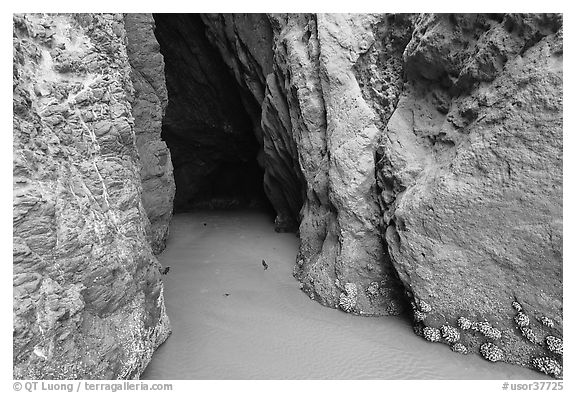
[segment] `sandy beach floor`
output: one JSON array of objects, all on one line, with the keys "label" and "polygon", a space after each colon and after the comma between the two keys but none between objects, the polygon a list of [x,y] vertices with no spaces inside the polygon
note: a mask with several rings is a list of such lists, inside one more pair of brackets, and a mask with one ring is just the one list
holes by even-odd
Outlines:
[{"label": "sandy beach floor", "polygon": [[[293,234],[274,233],[272,219],[264,213],[252,210],[234,211],[206,211],[174,215],[166,250],[159,257],[162,265],[172,267],[165,277],[165,297],[167,309],[174,332],[157,351],[143,375],[143,379],[535,379],[542,380],[545,376],[534,371],[502,363],[493,364],[476,355],[463,356],[453,352],[445,345],[429,343],[414,334],[408,321],[394,317],[373,318],[353,316],[340,311],[324,307],[308,298],[299,288],[298,282],[291,276],[299,239]],[[270,268],[264,270],[261,263],[263,258]]]}]

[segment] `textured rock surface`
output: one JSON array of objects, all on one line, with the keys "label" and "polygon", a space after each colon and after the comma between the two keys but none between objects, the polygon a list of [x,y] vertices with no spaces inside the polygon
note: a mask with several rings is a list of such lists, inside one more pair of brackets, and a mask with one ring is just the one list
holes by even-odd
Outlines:
[{"label": "textured rock surface", "polygon": [[[533,357],[553,356],[543,341],[547,335],[562,336],[562,18],[554,15],[295,15],[258,16],[232,15],[202,15],[211,42],[219,49],[240,86],[262,104],[261,121],[269,179],[273,179],[282,193],[293,193],[298,183],[285,180],[290,177],[305,182],[305,199],[299,216],[301,245],[295,273],[309,295],[324,304],[364,315],[396,314],[403,308],[403,287],[414,305],[415,331],[456,328],[457,317],[466,317],[472,327],[457,333],[466,350],[476,352],[486,340],[503,350],[503,360],[529,366]],[[515,326],[512,302],[516,299],[532,321],[530,326]],[[553,321],[553,326],[537,322],[542,319]],[[282,143],[266,144],[267,138]]]},{"label": "textured rock surface", "polygon": [[[416,299],[432,306],[424,325],[439,327],[445,323],[455,325],[459,315],[478,322],[488,321],[490,327],[467,330],[461,342],[476,350],[484,341],[491,340],[503,349],[503,360],[524,365],[531,364],[531,358],[547,353],[543,338],[549,334],[562,335],[562,21],[560,16],[534,15],[499,15],[433,16],[425,15],[414,19],[414,32],[402,55],[407,78],[395,110],[387,122],[379,149],[378,175],[386,238],[394,265],[403,283]],[[512,303],[515,299],[531,318],[530,331],[515,325]],[[537,320],[549,316],[554,322],[554,328],[546,327]],[[370,101],[379,111],[377,101]],[[502,334],[489,334],[498,329]]]},{"label": "textured rock surface", "polygon": [[27,379],[50,378],[137,378],[148,362],[154,350],[171,332],[164,307],[159,267],[146,238],[147,215],[141,200],[142,190],[134,124],[129,98],[133,91],[125,42],[123,15],[84,15],[14,15],[13,122],[13,275],[13,347],[14,377]]},{"label": "textured rock surface", "polygon": [[126,49],[131,67],[131,78],[134,89],[134,95],[131,102],[136,140],[140,163],[143,192],[142,197],[142,202],[150,222],[150,226],[147,230],[147,236],[154,252],[158,253],[164,249],[171,217],[175,190],[170,153],[164,141],[160,138],[163,115],[168,101],[164,73],[164,61],[159,49],[159,45],[154,36],[154,20],[150,14],[125,14],[124,25],[126,32]]},{"label": "textured rock surface", "polygon": [[[298,184],[305,183],[304,203],[299,213],[301,246],[295,273],[310,297],[335,308],[345,299],[343,308],[350,312],[369,315],[398,314],[404,305],[402,293],[379,233],[379,210],[376,197],[374,155],[379,130],[370,122],[374,116],[369,106],[364,101],[354,75],[353,66],[359,52],[366,49],[374,16],[318,15],[276,15],[268,18],[240,15],[203,15],[212,42],[219,48],[240,85],[250,92],[257,101],[262,103],[262,123],[267,178],[268,184],[278,189],[277,194],[287,195],[286,200],[295,199],[289,195],[298,195]],[[354,284],[357,289],[353,303],[345,290],[346,284]],[[270,42],[269,29],[275,34],[266,52],[262,43]],[[283,215],[279,213],[277,221],[283,221]]]},{"label": "textured rock surface", "polygon": [[[561,375],[563,347],[562,249],[562,18],[556,15],[310,15],[225,15],[156,15],[156,35],[166,59],[166,81],[169,98],[162,134],[171,150],[176,184],[175,207],[185,209],[245,188],[244,195],[259,185],[246,181],[263,175],[264,189],[276,211],[276,229],[283,230],[299,226],[301,245],[294,272],[306,293],[323,304],[361,315],[397,314],[412,302],[415,332],[430,341],[448,344],[459,353],[481,353],[486,359],[534,367],[553,376]],[[14,54],[14,370],[16,377],[136,377],[168,330],[157,264],[147,239],[156,252],[163,247],[173,191],[169,155],[157,134],[167,96],[161,78],[162,62],[152,35],[152,20],[146,15],[85,16],[15,17]],[[214,178],[227,186],[220,190]]]}]

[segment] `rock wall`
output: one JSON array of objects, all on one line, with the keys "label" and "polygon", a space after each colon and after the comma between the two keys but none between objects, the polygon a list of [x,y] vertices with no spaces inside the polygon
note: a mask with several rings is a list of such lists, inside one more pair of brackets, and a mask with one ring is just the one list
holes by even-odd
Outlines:
[{"label": "rock wall", "polygon": [[147,236],[153,250],[157,254],[164,249],[169,230],[169,225],[172,213],[175,189],[171,156],[165,142],[161,139],[162,121],[168,101],[164,71],[164,61],[159,49],[159,45],[154,36],[154,20],[150,14],[125,14],[124,27],[126,31],[126,49],[131,68],[131,77],[134,93],[131,98],[132,114],[134,118],[134,129],[136,136],[136,142],[140,163],[140,173],[143,187],[142,200],[150,225],[147,229]]},{"label": "rock wall", "polygon": [[[296,195],[299,182],[304,184],[304,199],[299,215],[301,244],[295,274],[310,297],[330,306],[361,315],[398,314],[410,300],[416,332],[431,341],[442,341],[461,353],[476,352],[493,361],[500,360],[530,366],[554,376],[561,375],[562,347],[562,17],[557,15],[302,15],[202,15],[210,41],[218,48],[239,85],[259,103],[267,183],[276,190],[269,195]],[[279,197],[275,207],[286,203]]]},{"label": "rock wall", "polygon": [[[387,244],[395,267],[404,285],[414,298],[416,330],[460,328],[460,343],[486,357],[501,350],[500,360],[535,367],[552,375],[561,374],[563,318],[562,282],[562,18],[556,15],[423,15],[414,19],[414,32],[403,53],[406,80],[394,111],[387,121],[378,150],[378,181]],[[367,98],[377,112],[387,109]],[[548,345],[549,340],[560,344],[560,349]]]},{"label": "rock wall", "polygon": [[[379,233],[379,210],[376,195],[374,154],[379,133],[370,120],[373,116],[355,80],[353,66],[359,46],[366,45],[374,15],[288,15],[259,16],[235,15],[203,15],[212,42],[219,48],[240,85],[262,104],[261,122],[263,133],[266,179],[272,195],[285,195],[274,206],[293,200],[300,187],[304,188],[304,202],[297,217],[300,221],[299,232],[301,243],[295,274],[310,297],[326,305],[365,315],[398,315],[405,306],[404,296]],[[289,206],[280,211],[291,211],[299,206]],[[279,212],[277,222],[285,216]]]},{"label": "rock wall", "polygon": [[[13,275],[13,350],[14,378],[33,379],[93,379],[137,378],[147,364],[155,348],[167,338],[170,328],[163,301],[163,289],[158,263],[147,240],[148,220],[142,198],[142,184],[131,98],[134,94],[129,60],[126,51],[124,20],[123,15],[14,15],[13,120]],[[136,119],[136,125],[157,123],[159,104],[149,119]],[[138,90],[136,108],[142,109],[142,90]]]}]

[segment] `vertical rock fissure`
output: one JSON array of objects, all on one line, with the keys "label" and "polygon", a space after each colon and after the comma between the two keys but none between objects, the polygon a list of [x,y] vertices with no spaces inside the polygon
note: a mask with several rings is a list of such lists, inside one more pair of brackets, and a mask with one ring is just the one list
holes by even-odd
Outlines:
[{"label": "vertical rock fissure", "polygon": [[176,184],[175,211],[185,211],[197,208],[225,208],[245,206],[260,206],[268,209],[268,203],[263,190],[263,171],[258,160],[260,145],[258,141],[253,117],[247,107],[251,105],[229,70],[219,52],[209,41],[206,35],[206,27],[198,14],[154,14],[157,27],[155,33],[166,63],[166,77],[169,101],[164,119],[162,136],[171,151]]},{"label": "vertical rock fissure", "polygon": [[165,142],[161,140],[161,127],[168,100],[164,74],[165,70],[163,58],[159,51],[158,44],[154,36],[154,21],[150,14],[126,14],[125,18],[126,40],[126,46],[131,68],[131,77],[134,88],[131,104],[135,125],[135,140],[140,162],[140,174],[142,182],[142,202],[147,214],[148,222],[145,223],[147,236],[155,254],[160,253],[164,248],[169,232],[169,226],[172,215],[175,189],[171,156]]}]

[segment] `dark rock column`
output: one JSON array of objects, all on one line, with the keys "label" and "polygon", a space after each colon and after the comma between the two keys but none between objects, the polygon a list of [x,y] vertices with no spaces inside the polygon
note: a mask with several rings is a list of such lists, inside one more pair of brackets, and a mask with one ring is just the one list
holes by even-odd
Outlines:
[{"label": "dark rock column", "polygon": [[255,134],[261,145],[259,155],[264,172],[264,189],[277,214],[275,224],[277,231],[292,231],[298,228],[303,201],[305,185],[299,162],[298,152],[294,136],[291,132],[292,120],[289,110],[281,74],[275,68],[274,56],[275,34],[266,14],[202,14],[202,20],[206,26],[206,36],[211,44],[217,49],[240,89],[239,89],[244,105],[252,120]]}]

